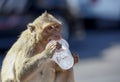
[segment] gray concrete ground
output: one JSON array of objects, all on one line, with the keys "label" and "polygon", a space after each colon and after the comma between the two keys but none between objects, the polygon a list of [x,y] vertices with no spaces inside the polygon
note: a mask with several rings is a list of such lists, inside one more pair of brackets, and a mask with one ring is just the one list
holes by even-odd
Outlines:
[{"label": "gray concrete ground", "polygon": [[120,82],[120,44],[118,45],[116,45],[111,47],[107,49],[102,53],[102,57],[97,59],[95,58],[88,59],[84,60],[80,60],[78,64],[74,67],[75,75],[75,82]]}]

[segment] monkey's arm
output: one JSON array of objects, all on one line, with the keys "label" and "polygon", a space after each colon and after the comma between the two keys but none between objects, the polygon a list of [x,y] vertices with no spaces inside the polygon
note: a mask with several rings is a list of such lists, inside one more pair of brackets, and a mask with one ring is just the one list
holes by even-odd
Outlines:
[{"label": "monkey's arm", "polygon": [[[31,76],[30,75],[38,70],[43,69],[41,65],[45,66],[44,65],[44,61],[45,63],[48,59],[49,61],[50,62],[54,62],[48,58],[52,57],[53,54],[57,46],[57,45],[56,41],[54,41],[51,43],[46,45],[45,51],[44,49],[41,53],[35,55],[32,57],[26,58],[24,62],[22,63],[22,67],[20,67],[21,69],[18,73],[17,75],[20,75],[18,76],[20,80],[21,78],[22,80],[27,78],[27,76]],[[50,63],[52,64],[54,63]]]},{"label": "monkey's arm", "polygon": [[30,77],[33,73],[40,70],[41,68],[42,70],[42,66],[40,65],[44,64],[44,61],[45,63],[48,58],[49,60],[49,56],[46,55],[45,51],[44,51],[40,53],[35,55],[36,56],[34,56],[30,58],[28,58],[24,61],[22,67],[21,65],[21,70],[19,70],[18,75],[16,72],[16,75],[20,81],[26,81],[26,79]]}]

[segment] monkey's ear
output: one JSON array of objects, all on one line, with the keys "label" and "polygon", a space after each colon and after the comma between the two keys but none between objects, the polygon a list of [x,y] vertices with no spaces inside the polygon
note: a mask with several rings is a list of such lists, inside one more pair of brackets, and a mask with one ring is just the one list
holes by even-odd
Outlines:
[{"label": "monkey's ear", "polygon": [[35,29],[35,25],[31,23],[30,22],[27,26],[27,27],[32,33]]}]

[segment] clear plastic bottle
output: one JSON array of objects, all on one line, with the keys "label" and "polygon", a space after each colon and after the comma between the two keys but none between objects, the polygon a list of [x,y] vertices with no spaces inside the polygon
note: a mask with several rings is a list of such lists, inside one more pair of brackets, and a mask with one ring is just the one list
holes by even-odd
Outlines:
[{"label": "clear plastic bottle", "polygon": [[61,48],[58,50],[56,50],[52,58],[52,60],[56,62],[63,70],[67,70],[71,68],[72,66],[73,68],[74,61],[73,57],[69,49],[69,45],[66,40],[62,39],[59,39],[61,40],[57,40],[59,41],[57,42],[61,44]]}]

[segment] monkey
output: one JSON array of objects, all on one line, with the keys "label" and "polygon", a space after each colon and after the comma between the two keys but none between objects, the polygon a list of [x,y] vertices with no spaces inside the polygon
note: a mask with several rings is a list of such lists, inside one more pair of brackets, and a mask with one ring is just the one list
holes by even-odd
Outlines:
[{"label": "monkey", "polygon": [[[3,61],[1,71],[1,78],[2,82],[74,82],[74,77],[73,68],[72,68],[68,70],[63,70],[53,61],[51,59],[56,49],[60,47],[60,44],[55,40],[60,40],[58,39],[62,38],[61,31],[61,25],[62,25],[61,21],[57,20],[54,16],[46,12],[44,13],[33,21],[33,22],[28,24],[27,27],[27,29],[22,32],[18,39],[13,45],[7,53]],[[73,54],[75,64],[76,63],[78,62],[78,58],[77,54]],[[52,42],[50,43],[48,42],[52,40]]]}]

